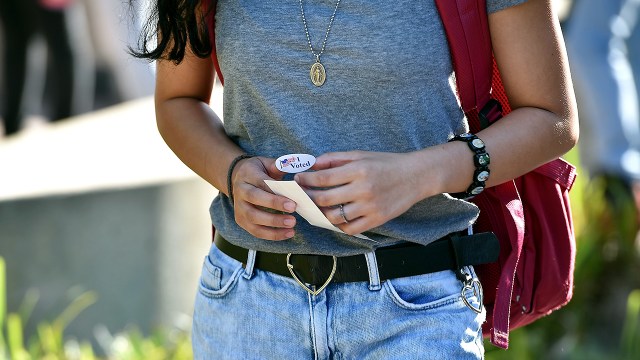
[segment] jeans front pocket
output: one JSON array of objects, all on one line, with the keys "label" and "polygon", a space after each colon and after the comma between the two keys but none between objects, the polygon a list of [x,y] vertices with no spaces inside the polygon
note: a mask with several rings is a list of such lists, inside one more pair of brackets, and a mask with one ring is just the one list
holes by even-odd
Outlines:
[{"label": "jeans front pocket", "polygon": [[452,304],[456,302],[462,301],[460,294],[462,284],[456,277],[452,271],[447,270],[439,272],[393,279],[388,280],[384,282],[384,289],[387,294],[396,305],[404,309],[411,310],[422,310],[433,309]]},{"label": "jeans front pocket", "polygon": [[243,264],[223,253],[213,245],[210,252],[204,259],[200,280],[199,291],[202,295],[211,298],[218,298],[227,295],[235,286],[244,270]]}]

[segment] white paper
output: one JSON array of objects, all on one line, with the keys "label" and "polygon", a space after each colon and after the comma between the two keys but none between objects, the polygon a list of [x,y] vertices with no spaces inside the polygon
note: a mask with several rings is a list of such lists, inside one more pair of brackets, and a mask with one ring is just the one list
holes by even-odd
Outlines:
[{"label": "white paper", "polygon": [[[295,181],[283,181],[265,180],[265,182],[273,192],[279,195],[284,196],[294,201],[297,205],[296,212],[312,225],[331,230],[342,233],[345,233],[334,225],[326,218],[322,212],[312,200]],[[368,240],[373,242],[377,242],[361,234],[356,234],[355,237]]]}]

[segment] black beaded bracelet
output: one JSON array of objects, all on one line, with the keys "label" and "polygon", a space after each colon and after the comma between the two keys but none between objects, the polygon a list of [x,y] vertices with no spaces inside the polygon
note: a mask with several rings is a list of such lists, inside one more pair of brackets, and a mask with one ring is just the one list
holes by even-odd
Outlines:
[{"label": "black beaded bracelet", "polygon": [[490,157],[486,150],[484,142],[474,134],[469,133],[465,133],[453,137],[450,141],[462,141],[467,143],[468,147],[474,152],[473,159],[475,167],[472,183],[465,192],[452,194],[452,196],[466,200],[470,199],[479,194],[485,189],[485,181],[489,178],[490,172],[488,166],[490,163]]},{"label": "black beaded bracelet", "polygon": [[254,157],[254,155],[244,154],[242,154],[233,159],[231,163],[230,164],[227,175],[227,181],[228,197],[232,205],[234,204],[233,193],[232,176],[234,168],[235,168],[239,161],[250,158]]}]

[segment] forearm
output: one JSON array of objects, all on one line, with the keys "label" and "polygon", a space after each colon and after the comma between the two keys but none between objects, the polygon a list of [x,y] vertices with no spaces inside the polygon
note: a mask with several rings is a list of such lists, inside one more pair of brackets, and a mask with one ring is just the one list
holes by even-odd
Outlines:
[{"label": "forearm", "polygon": [[157,125],[160,133],[167,144],[180,160],[202,178],[224,193],[228,193],[226,181],[228,167],[232,160],[243,152],[226,134],[220,119],[206,103],[198,99],[186,97],[178,97],[156,102],[156,109]]},{"label": "forearm", "polygon": [[[518,177],[553,159],[562,155],[574,146],[577,140],[577,121],[573,118],[563,118],[547,110],[525,107],[514,111],[504,118],[477,134],[484,142],[491,159],[489,167],[491,173],[486,185],[490,187]],[[455,141],[421,150],[412,154],[414,166],[412,176],[419,178],[428,176],[433,180],[417,183],[424,198],[443,192],[450,193],[463,192],[470,186],[475,168],[473,161],[473,154],[465,142]]]},{"label": "forearm", "polygon": [[[578,138],[578,127],[577,112],[569,68],[561,31],[550,0],[531,0],[520,5],[490,14],[489,21],[493,52],[513,112],[477,134],[484,142],[491,159],[489,167],[491,173],[486,185],[493,186],[515,178],[565,153],[574,146]],[[424,166],[430,166],[435,186],[432,190],[426,189],[422,194],[429,197],[435,191],[451,193],[465,191],[471,183],[475,168],[471,151],[466,144],[457,141],[425,150],[425,155],[433,151],[435,156],[427,157],[432,164],[422,164],[422,171],[429,170]]]}]

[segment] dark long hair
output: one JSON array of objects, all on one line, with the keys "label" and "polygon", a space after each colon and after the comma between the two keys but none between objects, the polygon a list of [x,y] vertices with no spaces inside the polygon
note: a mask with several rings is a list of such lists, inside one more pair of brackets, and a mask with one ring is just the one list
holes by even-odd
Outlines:
[{"label": "dark long hair", "polygon": [[[129,48],[130,52],[133,56],[151,61],[161,59],[180,63],[184,57],[187,44],[196,56],[203,58],[211,55],[212,48],[206,18],[211,15],[217,0],[152,0],[149,7],[150,12],[142,27],[136,48]],[[134,0],[128,0],[132,8]],[[160,41],[155,41],[157,36]]]}]

